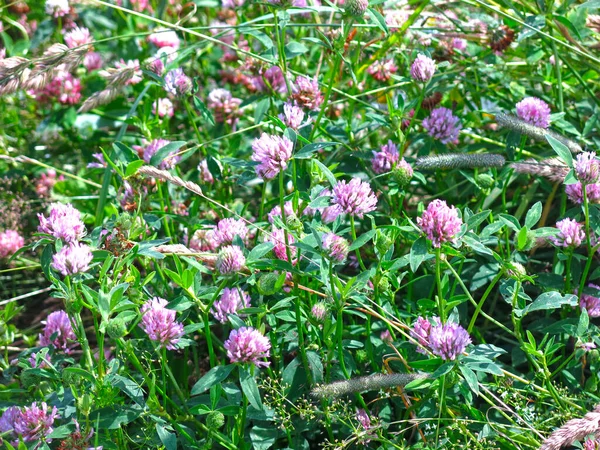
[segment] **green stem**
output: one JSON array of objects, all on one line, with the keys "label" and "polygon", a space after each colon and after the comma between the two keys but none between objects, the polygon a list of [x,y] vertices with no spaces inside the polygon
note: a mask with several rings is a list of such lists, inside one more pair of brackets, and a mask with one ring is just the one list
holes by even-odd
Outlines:
[{"label": "green stem", "polygon": [[[353,241],[356,241],[357,237],[354,218],[353,215],[350,215],[350,219],[351,231]],[[360,253],[360,249],[357,248],[355,251],[356,256],[360,266],[363,271],[367,270],[362,260]]]},{"label": "green stem", "polygon": [[436,260],[436,269],[435,267],[436,278],[438,311],[442,324],[446,322],[446,309],[445,300],[443,295],[441,279],[441,248],[435,248]]},{"label": "green stem", "polygon": [[503,275],[503,271],[501,270],[492,281],[484,293],[482,297],[477,305],[473,315],[470,322],[467,330],[470,335],[476,322],[477,317],[481,311],[484,303],[488,297],[491,292],[493,288]]}]

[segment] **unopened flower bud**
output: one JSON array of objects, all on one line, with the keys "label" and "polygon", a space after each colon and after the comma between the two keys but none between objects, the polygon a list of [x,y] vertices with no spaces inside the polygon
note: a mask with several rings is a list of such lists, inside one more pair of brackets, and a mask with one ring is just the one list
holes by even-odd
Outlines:
[{"label": "unopened flower bud", "polygon": [[225,422],[224,414],[219,411],[213,411],[207,415],[206,424],[209,429],[214,430],[220,429],[224,424]]},{"label": "unopened flower bud", "polygon": [[397,163],[392,172],[392,174],[396,182],[402,187],[408,185],[413,176],[414,171],[410,164],[403,159]]},{"label": "unopened flower bud", "polygon": [[347,7],[346,12],[354,16],[358,17],[362,17],[368,8],[369,4],[368,0],[348,0],[346,3]]}]

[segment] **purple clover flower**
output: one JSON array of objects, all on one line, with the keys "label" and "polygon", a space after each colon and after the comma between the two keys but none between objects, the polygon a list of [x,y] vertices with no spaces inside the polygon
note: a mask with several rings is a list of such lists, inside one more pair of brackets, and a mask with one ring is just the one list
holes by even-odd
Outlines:
[{"label": "purple clover flower", "polygon": [[458,139],[459,133],[462,127],[459,118],[453,115],[451,110],[443,107],[439,107],[431,111],[430,116],[423,120],[422,124],[424,128],[432,138],[440,140],[443,144],[452,143],[458,143]]},{"label": "purple clover flower", "polygon": [[381,151],[377,152],[373,151],[373,157],[371,161],[373,171],[378,174],[382,174],[391,171],[398,161],[399,157],[399,153],[398,148],[390,139],[387,144],[385,144],[381,147]]},{"label": "purple clover flower", "polygon": [[583,184],[589,184],[596,183],[600,177],[600,165],[595,152],[583,152],[578,154],[574,162],[574,169],[578,179]]},{"label": "purple clover flower", "polygon": [[[424,349],[430,347],[429,335],[430,337],[431,330],[434,325],[426,318],[419,316],[413,325],[413,327],[410,332],[411,336],[418,341],[418,345],[416,349],[416,352],[426,354]],[[441,324],[439,317],[433,317],[433,321],[436,326]]]},{"label": "purple clover flower", "polygon": [[263,358],[270,358],[270,352],[271,344],[268,338],[264,336],[257,330],[251,327],[242,327],[236,330],[232,330],[224,345],[231,363],[248,363],[253,364],[258,367],[265,367],[269,366],[269,362],[262,361]]},{"label": "purple clover flower", "polygon": [[227,323],[229,314],[237,315],[237,311],[250,306],[250,297],[248,293],[237,288],[230,289],[225,287],[218,300],[213,305],[211,311],[216,320],[222,323]]},{"label": "purple clover flower", "polygon": [[68,355],[76,343],[77,338],[73,330],[70,319],[66,312],[62,310],[58,310],[48,315],[45,321],[41,322],[46,325],[43,330],[39,335],[39,346],[51,346],[58,350],[62,350]]},{"label": "purple clover flower", "polygon": [[410,72],[411,76],[415,81],[422,82],[428,82],[432,78],[435,73],[436,69],[436,65],[434,60],[430,58],[423,54],[419,54],[413,62],[411,66]]},{"label": "purple clover flower", "polygon": [[214,231],[214,238],[218,243],[218,245],[231,244],[236,236],[240,237],[242,241],[246,239],[249,231],[245,223],[242,219],[227,218],[219,221]]},{"label": "purple clover flower", "polygon": [[243,252],[238,246],[229,245],[222,248],[219,252],[217,257],[216,266],[217,269],[221,275],[232,275],[241,271],[244,266],[246,261]]},{"label": "purple clover flower", "polygon": [[[15,406],[11,406],[5,410],[0,419],[0,433],[7,433],[12,431],[13,432],[5,437],[17,440],[18,436],[14,430],[16,421],[21,413],[21,408]],[[13,447],[17,447],[14,444]]]},{"label": "purple clover flower", "polygon": [[218,88],[213,90],[208,94],[207,101],[207,106],[214,111],[215,121],[219,123],[226,123],[232,127],[236,125],[240,114],[239,108],[243,100],[234,97],[227,89]]},{"label": "purple clover flower", "polygon": [[176,96],[180,96],[187,95],[191,91],[192,87],[192,82],[190,78],[184,73],[182,68],[177,68],[168,72],[165,76],[165,90],[169,93]]},{"label": "purple clover flower", "polygon": [[[163,139],[159,138],[151,141],[143,150],[143,158],[146,163],[150,163],[152,157],[162,148],[171,143],[170,141]],[[172,168],[178,163],[181,157],[173,154],[176,152],[171,152],[159,163],[159,168],[167,170]]]},{"label": "purple clover flower", "polygon": [[448,207],[445,201],[437,199],[430,203],[420,218],[417,218],[417,224],[426,235],[428,239],[432,241],[433,246],[439,248],[444,242],[453,242],[463,223],[458,214],[458,210],[454,206]]},{"label": "purple clover flower", "polygon": [[252,145],[253,153],[251,159],[260,164],[255,167],[257,175],[265,180],[269,180],[274,178],[283,170],[287,168],[288,162],[292,155],[293,145],[292,141],[287,138],[263,133],[260,138],[255,140]]},{"label": "purple clover flower", "polygon": [[89,270],[89,263],[92,261],[93,257],[90,247],[88,245],[81,243],[72,243],[62,247],[60,251],[53,256],[52,265],[51,263],[52,268],[59,272],[64,276],[67,276],[85,272]]},{"label": "purple clover flower", "polygon": [[316,79],[311,79],[304,76],[297,76],[292,88],[293,93],[292,96],[298,106],[304,107],[310,110],[315,110],[319,108],[323,102],[324,98],[320,90],[318,82]]},{"label": "purple clover flower", "polygon": [[[56,407],[48,411],[48,405],[43,401],[40,408],[35,402],[29,407],[24,407],[15,419],[14,424],[14,431],[18,434],[22,436],[25,442],[44,439],[53,431],[54,420],[60,417]],[[46,439],[47,443],[50,440]]]},{"label": "purple clover flower", "polygon": [[[282,216],[281,212],[281,208],[280,205],[276,205],[278,206],[273,207],[271,211],[268,214],[268,220],[272,225],[274,222],[274,218],[276,217],[280,217]],[[294,215],[293,205],[291,201],[287,201],[284,205],[284,209],[286,217],[290,217],[293,213]]]},{"label": "purple clover flower", "polygon": [[154,297],[143,305],[140,310],[142,314],[142,319],[139,326],[144,330],[151,340],[158,342],[162,346],[169,350],[175,349],[176,345],[183,334],[184,330],[182,323],[176,322],[176,312],[167,308],[168,303],[164,298]]},{"label": "purple clover flower", "polygon": [[[577,183],[571,184],[565,186],[565,192],[570,201],[574,203],[581,204],[583,203],[583,192],[582,183],[578,181]],[[592,184],[587,184],[586,187],[587,200],[591,203],[600,203],[600,183],[594,183]]]},{"label": "purple clover flower", "polygon": [[[288,261],[285,240],[285,233],[283,229],[273,228],[268,240],[274,244],[273,252],[277,258],[281,260]],[[297,254],[297,247],[291,246],[295,241],[294,237],[288,232],[288,241],[290,252],[292,259],[292,264],[296,263],[295,262],[295,258]]]},{"label": "purple clover flower", "polygon": [[[600,299],[592,295],[588,294],[582,293],[580,297],[580,307],[582,310],[585,309],[590,317],[600,317]],[[600,286],[591,283],[587,285],[589,287],[600,290]]]},{"label": "purple clover flower", "polygon": [[272,66],[265,70],[262,74],[255,77],[252,81],[253,84],[258,91],[264,92],[272,89],[275,93],[283,94],[287,92],[287,86],[283,72],[279,66]]},{"label": "purple clover flower", "polygon": [[343,263],[346,259],[348,255],[349,244],[347,240],[342,237],[337,235],[333,233],[327,233],[323,236],[322,243],[323,249],[328,252],[328,256],[332,259],[332,261],[339,264]]},{"label": "purple clover flower", "polygon": [[559,233],[555,236],[550,237],[551,242],[558,247],[569,248],[573,249],[579,247],[585,239],[584,226],[573,219],[566,218],[556,223],[556,227],[559,229]]},{"label": "purple clover flower", "polygon": [[65,204],[55,203],[51,205],[49,217],[47,218],[42,214],[38,214],[38,218],[40,222],[38,229],[39,232],[49,234],[58,239],[61,239],[68,243],[80,240],[86,234],[85,226],[80,218],[80,212],[70,204]]},{"label": "purple clover flower", "polygon": [[13,254],[25,245],[24,239],[17,231],[13,230],[7,230],[0,233],[0,259],[12,256]]},{"label": "purple clover flower", "polygon": [[448,322],[449,323],[433,326],[429,334],[429,344],[431,349],[434,354],[440,357],[444,360],[455,360],[458,355],[462,354],[467,346],[472,342],[467,331],[459,324]]},{"label": "purple clover flower", "polygon": [[327,308],[325,304],[326,303],[321,302],[314,304],[311,310],[311,316],[318,322],[324,322],[327,312]]},{"label": "purple clover flower", "polygon": [[281,121],[288,127],[297,130],[301,126],[304,119],[305,115],[304,111],[299,107],[290,103],[285,103],[283,107],[283,113],[278,116]]},{"label": "purple clover flower", "polygon": [[333,189],[333,203],[339,205],[344,212],[362,218],[364,214],[374,211],[377,206],[377,198],[373,192],[369,183],[363,182],[358,178],[354,178],[348,183],[344,180],[338,182]]},{"label": "purple clover flower", "polygon": [[541,99],[534,97],[528,97],[516,104],[517,116],[529,124],[543,128],[548,128],[550,123],[550,115],[551,113],[549,105]]},{"label": "purple clover flower", "polygon": [[204,183],[213,184],[215,180],[212,174],[209,169],[207,160],[205,159],[204,159],[199,163],[197,168],[199,172],[200,178]]},{"label": "purple clover flower", "polygon": [[[322,207],[312,208],[307,206],[304,211],[304,214],[311,216],[315,214],[317,211],[321,214],[321,218],[322,222],[326,224],[334,222],[338,216],[344,214],[344,210],[339,204],[335,204],[326,207]],[[332,193],[329,188],[325,188],[319,193],[318,197],[328,196],[331,197]]]}]

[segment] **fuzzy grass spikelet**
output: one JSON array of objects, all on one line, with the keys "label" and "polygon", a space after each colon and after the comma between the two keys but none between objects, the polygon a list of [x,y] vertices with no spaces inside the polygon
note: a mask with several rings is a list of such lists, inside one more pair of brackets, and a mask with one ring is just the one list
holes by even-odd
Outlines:
[{"label": "fuzzy grass spikelet", "polygon": [[501,113],[496,114],[496,122],[501,126],[517,132],[541,142],[546,142],[546,135],[548,135],[563,143],[573,153],[578,153],[582,151],[582,147],[577,143],[553,131],[532,125],[512,115]]},{"label": "fuzzy grass spikelet", "polygon": [[421,157],[416,160],[415,167],[420,170],[430,170],[468,168],[477,168],[500,167],[504,166],[505,162],[505,158],[501,155],[495,154],[467,154],[451,153],[449,154]]},{"label": "fuzzy grass spikelet", "polygon": [[414,380],[427,378],[428,374],[409,374],[396,373],[392,374],[377,374],[340,381],[315,387],[311,392],[311,396],[320,399],[340,397],[349,394],[391,388],[398,386],[404,386]]}]

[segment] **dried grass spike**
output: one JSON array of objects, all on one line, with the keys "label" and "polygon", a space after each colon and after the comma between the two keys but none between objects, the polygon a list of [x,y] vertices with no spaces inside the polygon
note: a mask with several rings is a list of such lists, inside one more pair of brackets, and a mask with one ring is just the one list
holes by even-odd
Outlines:
[{"label": "dried grass spike", "polygon": [[93,93],[88,99],[87,98],[78,110],[78,112],[86,112],[99,106],[110,102],[118,96],[119,89],[110,87],[101,91]]},{"label": "dried grass spike", "polygon": [[171,183],[184,188],[199,195],[204,196],[204,195],[200,186],[190,181],[185,181],[179,177],[172,175],[168,171],[159,169],[152,166],[146,166],[141,167],[138,171],[138,173],[156,178],[165,181],[171,182]]},{"label": "dried grass spike", "polygon": [[551,130],[531,125],[515,116],[503,113],[496,114],[496,122],[501,126],[520,133],[542,142],[547,142],[545,136],[549,135],[561,142],[573,153],[578,153],[582,151],[582,147],[577,143]]},{"label": "dried grass spike", "polygon": [[398,386],[405,386],[413,380],[427,378],[428,374],[377,374],[340,381],[315,387],[311,392],[311,396],[319,399],[340,397],[348,394],[390,388]]},{"label": "dried grass spike", "polygon": [[593,411],[587,413],[583,418],[570,420],[561,427],[553,432],[543,443],[539,450],[559,450],[564,447],[572,445],[575,442],[583,439],[589,435],[596,435],[600,433],[600,405],[597,405]]},{"label": "dried grass spike", "polygon": [[502,155],[494,154],[468,154],[453,153],[449,154],[421,157],[417,159],[415,165],[416,169],[425,170],[452,169],[461,168],[475,168],[502,167],[505,163],[505,159]]},{"label": "dried grass spike", "polygon": [[521,162],[512,163],[511,166],[517,173],[522,173],[544,177],[553,182],[563,182],[569,171],[569,169],[558,157],[554,157],[541,161],[537,161],[533,159],[529,159]]}]

